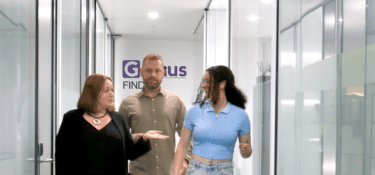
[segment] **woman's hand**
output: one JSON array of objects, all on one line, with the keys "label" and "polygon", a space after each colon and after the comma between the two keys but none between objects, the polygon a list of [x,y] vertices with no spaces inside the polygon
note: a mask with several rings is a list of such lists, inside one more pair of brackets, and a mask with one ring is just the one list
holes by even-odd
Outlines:
[{"label": "woman's hand", "polygon": [[252,151],[251,144],[249,143],[240,143],[240,153],[243,154],[250,154]]},{"label": "woman's hand", "polygon": [[[175,155],[173,167],[173,175],[181,175],[181,167],[184,161],[185,162],[187,163],[186,159],[184,158],[186,155],[186,149],[188,145],[190,142],[191,134],[191,130],[190,130],[184,126],[183,127],[181,133],[181,135],[177,148]],[[184,169],[182,173],[184,173],[185,170]]]},{"label": "woman's hand", "polygon": [[162,131],[159,131],[151,130],[147,132],[143,135],[143,139],[146,141],[149,140],[164,140],[169,138],[169,136],[161,135]]},{"label": "woman's hand", "polygon": [[137,134],[132,134],[133,140],[136,142],[139,138],[143,137],[144,133],[135,133]]},{"label": "woman's hand", "polygon": [[239,136],[240,146],[239,145],[241,156],[244,158],[248,158],[250,157],[252,153],[251,140],[250,132],[247,134],[241,135]]}]

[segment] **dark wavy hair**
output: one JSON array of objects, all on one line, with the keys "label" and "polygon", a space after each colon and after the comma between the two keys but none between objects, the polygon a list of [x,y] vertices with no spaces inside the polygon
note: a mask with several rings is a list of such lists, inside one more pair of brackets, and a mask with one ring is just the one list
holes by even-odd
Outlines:
[{"label": "dark wavy hair", "polygon": [[[220,65],[216,66],[214,66],[207,69],[206,72],[208,72],[210,76],[210,84],[208,89],[210,89],[205,93],[210,93],[211,97],[211,102],[215,105],[218,101],[220,88],[220,82],[225,81],[226,81],[225,90],[224,89],[225,93],[227,99],[230,103],[243,109],[245,109],[245,105],[247,101],[245,96],[235,85],[235,81],[234,76],[232,72],[228,67]],[[203,96],[204,91],[200,86],[198,90],[198,94],[196,100],[193,104],[198,104],[202,107],[204,103],[208,100],[207,98]],[[203,78],[201,84],[202,85],[203,83]]]}]

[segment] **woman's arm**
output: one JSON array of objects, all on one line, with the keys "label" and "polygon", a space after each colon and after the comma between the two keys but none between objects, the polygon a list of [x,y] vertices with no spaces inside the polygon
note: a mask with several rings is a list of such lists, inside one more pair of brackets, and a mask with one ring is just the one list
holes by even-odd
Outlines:
[{"label": "woman's arm", "polygon": [[181,137],[178,144],[174,160],[173,169],[173,175],[179,175],[180,173],[181,166],[183,162],[184,160],[185,162],[186,149],[189,143],[191,136],[191,130],[190,130],[184,126],[183,126],[181,134]]},{"label": "woman's arm", "polygon": [[249,133],[242,135],[239,136],[240,148],[240,152],[242,157],[244,158],[248,158],[250,157],[252,153],[251,140],[250,131]]},{"label": "woman's arm", "polygon": [[75,116],[65,114],[61,125],[58,133],[56,137],[56,145],[55,143],[56,149],[55,156],[56,170],[56,174],[59,175],[65,175],[70,174],[76,170],[75,165],[76,167],[76,163],[72,157],[76,156],[76,152],[74,151],[77,149],[73,146],[80,143],[77,143],[75,137],[78,133],[74,133],[75,130],[74,121],[70,120]]}]

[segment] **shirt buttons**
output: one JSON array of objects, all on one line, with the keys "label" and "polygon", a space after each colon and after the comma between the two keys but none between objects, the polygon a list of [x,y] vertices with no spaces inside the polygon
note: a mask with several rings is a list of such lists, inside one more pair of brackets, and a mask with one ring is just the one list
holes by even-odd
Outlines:
[{"label": "shirt buttons", "polygon": [[156,121],[153,122],[156,123]]},{"label": "shirt buttons", "polygon": [[159,167],[156,167],[156,169],[159,169]]},{"label": "shirt buttons", "polygon": [[155,157],[158,158],[158,156]]},{"label": "shirt buttons", "polygon": [[152,110],[155,111],[155,109]]},{"label": "shirt buttons", "polygon": [[157,143],[154,145],[157,146]]},{"label": "shirt buttons", "polygon": [[154,101],[154,99],[151,100]]}]

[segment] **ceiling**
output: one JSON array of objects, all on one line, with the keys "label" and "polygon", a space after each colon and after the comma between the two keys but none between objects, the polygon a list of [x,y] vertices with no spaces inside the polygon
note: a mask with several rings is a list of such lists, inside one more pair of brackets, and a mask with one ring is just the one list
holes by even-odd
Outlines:
[{"label": "ceiling", "polygon": [[[202,40],[203,36],[203,32],[199,31],[194,34],[194,32],[200,23],[202,17],[209,0],[98,0],[99,5],[104,15],[104,17],[108,19],[108,25],[112,33],[120,35],[123,37],[138,39],[167,39],[190,40]],[[153,20],[147,17],[149,12],[155,12],[159,13],[159,18]],[[203,28],[199,26],[199,30],[203,30]]]}]

